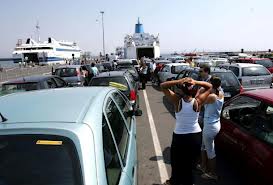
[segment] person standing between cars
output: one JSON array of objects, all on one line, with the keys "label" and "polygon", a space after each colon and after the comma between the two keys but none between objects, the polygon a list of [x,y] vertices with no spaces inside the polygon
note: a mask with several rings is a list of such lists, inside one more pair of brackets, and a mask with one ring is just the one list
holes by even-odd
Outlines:
[{"label": "person standing between cars", "polygon": [[83,85],[86,86],[88,86],[89,82],[90,82],[94,75],[92,72],[88,71],[87,67],[86,66],[82,66],[82,68],[81,69],[84,77],[84,81]]},{"label": "person standing between cars", "polygon": [[189,63],[189,66],[193,68],[194,66],[195,68],[195,65],[191,56],[190,58],[186,59],[186,63]]},{"label": "person standing between cars", "polygon": [[95,63],[92,63],[91,66],[91,68],[95,77],[96,76],[100,73],[99,72],[96,66],[95,67]]},{"label": "person standing between cars", "polygon": [[152,59],[152,62],[150,64],[150,69],[151,79],[152,83],[155,83],[155,74],[154,73],[156,68],[156,64],[154,59]]},{"label": "person standing between cars", "polygon": [[[172,166],[171,178],[164,183],[164,185],[193,185],[193,176],[192,171],[196,164],[197,160],[200,155],[201,147],[201,129],[198,123],[198,118],[200,109],[209,95],[212,87],[212,86],[209,82],[196,81],[190,78],[184,78],[179,80],[168,81],[161,84],[161,87],[163,92],[173,104],[175,108],[176,124],[173,134],[172,142],[171,147],[171,168]],[[177,85],[181,88],[183,92],[183,96],[182,98],[169,89]],[[195,98],[196,91],[193,87],[195,85],[203,87],[205,90],[196,97]]]},{"label": "person standing between cars", "polygon": [[140,80],[142,84],[142,89],[145,89],[146,87],[147,79],[148,71],[148,67],[143,58],[142,59],[140,65]]},{"label": "person standing between cars", "polygon": [[219,133],[221,125],[220,124],[220,116],[221,112],[224,102],[224,95],[221,90],[221,79],[218,77],[213,76],[212,78],[211,76],[210,83],[211,83],[213,88],[212,87],[211,93],[208,97],[206,101],[204,106],[205,108],[204,120],[204,124],[202,138],[202,153],[206,154],[202,156],[201,169],[204,173],[202,174],[202,178],[208,179],[212,179],[217,180],[216,169],[216,160],[215,147],[214,140],[217,134]]}]

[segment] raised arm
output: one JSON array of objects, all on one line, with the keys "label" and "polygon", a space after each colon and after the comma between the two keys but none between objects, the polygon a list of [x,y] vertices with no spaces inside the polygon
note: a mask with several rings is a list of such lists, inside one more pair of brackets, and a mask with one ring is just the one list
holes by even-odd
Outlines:
[{"label": "raised arm", "polygon": [[178,105],[179,99],[180,99],[178,95],[176,94],[171,90],[170,91],[170,87],[172,87],[179,84],[183,84],[186,80],[186,78],[182,78],[184,79],[177,80],[167,81],[160,84],[162,91],[165,95],[172,103],[176,105],[177,103]]},{"label": "raised arm", "polygon": [[188,79],[187,82],[192,84],[193,85],[197,85],[203,87],[203,88],[196,97],[195,97],[197,101],[199,106],[201,107],[205,102],[208,96],[210,95],[212,87],[212,84],[211,84],[207,82],[201,81],[197,81],[192,79]]}]

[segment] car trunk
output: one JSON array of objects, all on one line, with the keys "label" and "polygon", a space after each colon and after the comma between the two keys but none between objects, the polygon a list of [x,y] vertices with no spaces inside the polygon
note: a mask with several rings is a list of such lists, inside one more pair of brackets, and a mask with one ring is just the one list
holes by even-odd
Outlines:
[{"label": "car trunk", "polygon": [[268,70],[264,67],[260,66],[262,67],[247,67],[243,68],[242,73],[241,81],[244,88],[248,90],[264,88],[270,88],[272,83],[272,77]]}]

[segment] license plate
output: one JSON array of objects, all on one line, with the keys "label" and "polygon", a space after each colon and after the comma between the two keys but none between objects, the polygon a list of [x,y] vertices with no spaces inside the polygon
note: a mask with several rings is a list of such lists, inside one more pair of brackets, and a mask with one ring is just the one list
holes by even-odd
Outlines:
[{"label": "license plate", "polygon": [[231,94],[228,92],[224,92],[224,97],[231,97]]},{"label": "license plate", "polygon": [[251,80],[251,84],[259,85],[264,83],[264,80]]}]

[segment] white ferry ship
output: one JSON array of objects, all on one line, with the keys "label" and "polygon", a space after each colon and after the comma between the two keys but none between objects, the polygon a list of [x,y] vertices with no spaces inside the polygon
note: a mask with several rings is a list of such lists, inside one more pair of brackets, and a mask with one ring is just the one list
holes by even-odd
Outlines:
[{"label": "white ferry ship", "polygon": [[14,51],[13,52],[13,57],[14,63],[24,62],[28,63],[32,63],[38,65],[62,64],[68,63],[69,61],[76,60],[80,59],[81,51],[81,50],[77,45],[75,42],[57,41],[56,40],[52,38],[48,38],[48,40],[44,42],[37,42],[34,40],[30,38],[29,37],[24,45],[22,42],[22,40],[18,40],[18,42]]},{"label": "white ferry ship", "polygon": [[124,40],[124,52],[125,58],[132,59],[140,59],[140,58],[145,56],[147,58],[159,58],[160,56],[160,48],[159,35],[155,36],[148,33],[144,33],[143,25],[140,22],[138,18],[138,22],[135,26],[135,33],[132,35],[127,35]]}]

